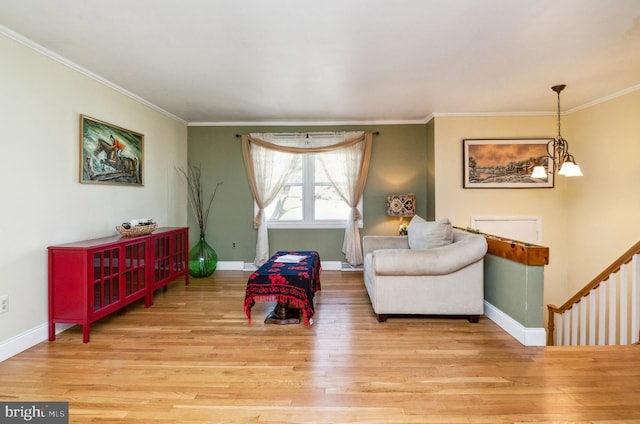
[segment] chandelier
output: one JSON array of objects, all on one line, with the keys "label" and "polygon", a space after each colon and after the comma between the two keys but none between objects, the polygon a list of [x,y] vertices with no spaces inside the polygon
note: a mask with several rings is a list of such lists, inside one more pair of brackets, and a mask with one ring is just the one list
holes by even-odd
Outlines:
[{"label": "chandelier", "polygon": [[[568,176],[581,176],[583,175],[573,156],[568,152],[568,142],[561,136],[560,121],[560,93],[567,85],[558,85],[551,87],[557,94],[558,135],[554,140],[550,140],[547,145],[548,157],[550,159],[549,172],[553,173],[557,172],[559,175]],[[544,166],[539,165],[534,167],[531,178],[548,178],[547,172]]]}]

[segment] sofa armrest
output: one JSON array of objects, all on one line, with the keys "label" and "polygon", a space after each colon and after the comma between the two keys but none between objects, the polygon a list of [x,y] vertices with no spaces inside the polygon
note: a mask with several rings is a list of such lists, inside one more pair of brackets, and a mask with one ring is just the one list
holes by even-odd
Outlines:
[{"label": "sofa armrest", "polygon": [[377,236],[371,235],[363,237],[363,254],[365,255],[372,252],[376,250],[385,249],[409,249],[408,236]]},{"label": "sofa armrest", "polygon": [[483,235],[470,234],[469,236],[443,247],[422,250],[414,249],[397,249],[375,250],[373,254],[373,273],[380,275],[438,275],[449,274],[463,268],[484,258],[487,251],[487,242]]}]

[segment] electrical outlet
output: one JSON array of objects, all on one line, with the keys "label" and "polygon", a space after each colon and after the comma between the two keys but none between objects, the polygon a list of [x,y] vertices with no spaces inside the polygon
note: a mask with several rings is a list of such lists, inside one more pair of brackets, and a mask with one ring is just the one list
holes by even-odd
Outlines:
[{"label": "electrical outlet", "polygon": [[8,312],[9,305],[8,304],[9,296],[7,295],[2,295],[4,296],[0,296],[0,314],[7,312]]}]

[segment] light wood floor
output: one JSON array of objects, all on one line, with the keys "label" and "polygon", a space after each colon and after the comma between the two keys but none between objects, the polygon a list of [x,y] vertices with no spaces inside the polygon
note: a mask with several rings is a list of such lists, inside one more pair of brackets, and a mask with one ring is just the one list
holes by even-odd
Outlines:
[{"label": "light wood floor", "polygon": [[253,323],[249,326],[243,311],[244,290],[248,273],[218,270],[211,279],[192,279],[187,289],[181,281],[156,294],[154,306],[146,310],[141,302],[92,326],[91,343],[83,344],[79,326],[60,334],[55,342],[44,342],[0,364],[0,401],[70,401],[70,423],[382,423],[391,423],[640,422],[640,346],[609,348],[525,348],[484,316],[477,325],[460,318],[391,318],[385,323],[376,322],[359,272],[324,271],[322,275],[322,292],[317,295],[315,322],[311,329],[300,325],[265,325],[262,321],[273,303],[258,303],[253,310]]}]

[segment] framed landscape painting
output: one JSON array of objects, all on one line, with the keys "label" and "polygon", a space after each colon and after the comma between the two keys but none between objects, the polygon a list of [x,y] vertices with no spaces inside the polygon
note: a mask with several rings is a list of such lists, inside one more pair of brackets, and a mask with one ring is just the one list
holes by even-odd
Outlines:
[{"label": "framed landscape painting", "polygon": [[80,119],[80,183],[143,185],[144,135],[136,132],[101,121],[81,114]]},{"label": "framed landscape painting", "polygon": [[463,139],[463,188],[549,188],[554,186],[553,174],[548,174],[546,178],[532,178],[531,174],[535,166],[542,165],[548,171],[551,165],[548,150],[548,143],[554,140],[549,138],[529,138],[525,139]]}]

